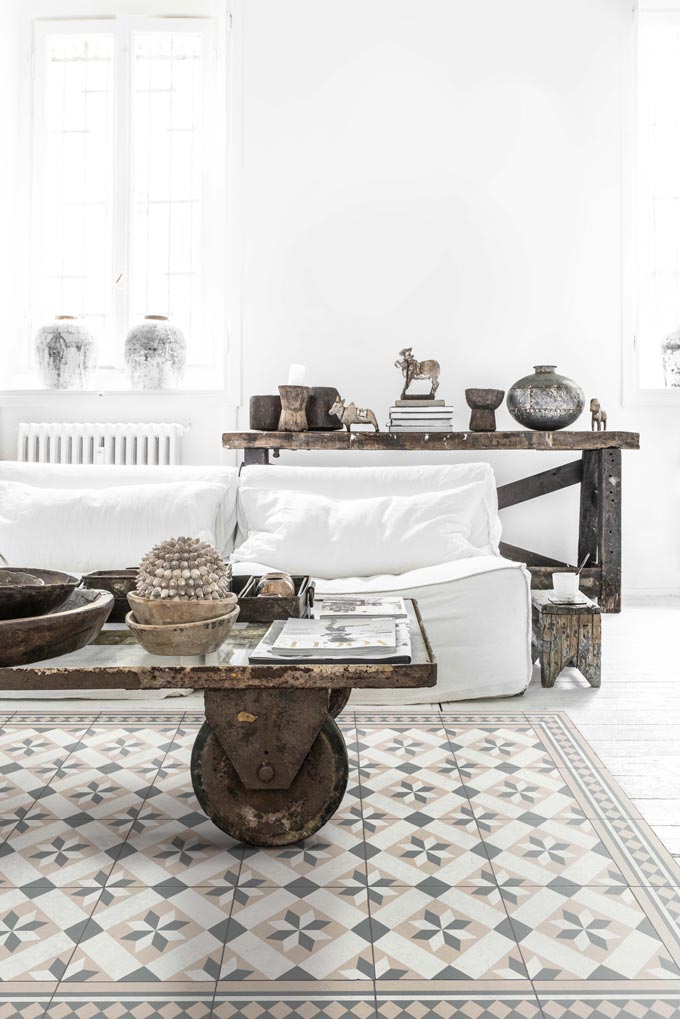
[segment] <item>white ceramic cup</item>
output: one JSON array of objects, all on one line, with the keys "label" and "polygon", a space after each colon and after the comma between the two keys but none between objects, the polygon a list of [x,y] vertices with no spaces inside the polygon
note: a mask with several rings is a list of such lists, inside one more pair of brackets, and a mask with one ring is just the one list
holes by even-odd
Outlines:
[{"label": "white ceramic cup", "polygon": [[570,571],[568,572],[557,572],[552,574],[553,584],[553,590],[556,597],[568,601],[573,601],[578,599],[580,595],[579,588],[579,577],[576,572]]}]

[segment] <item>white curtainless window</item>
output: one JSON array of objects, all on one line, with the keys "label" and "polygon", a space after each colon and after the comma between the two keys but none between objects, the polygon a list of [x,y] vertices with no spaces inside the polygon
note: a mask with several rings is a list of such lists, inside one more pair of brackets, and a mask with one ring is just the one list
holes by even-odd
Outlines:
[{"label": "white curtainless window", "polygon": [[124,341],[128,328],[148,314],[169,316],[186,334],[190,385],[202,374],[214,381],[225,339],[225,164],[226,128],[223,48],[216,19],[209,17],[121,17],[34,21],[31,273],[30,315],[32,332],[56,314],[81,316],[99,341],[98,367],[113,374],[122,368]]},{"label": "white curtainless window", "polygon": [[637,54],[637,105],[636,158],[637,194],[636,253],[638,284],[636,351],[638,385],[641,390],[676,389],[680,384],[680,374],[674,374],[671,361],[675,361],[680,373],[680,332],[677,352],[673,354],[673,341],[664,348],[665,339],[680,329],[680,108],[677,103],[680,92],[680,6],[676,12],[638,11]]}]

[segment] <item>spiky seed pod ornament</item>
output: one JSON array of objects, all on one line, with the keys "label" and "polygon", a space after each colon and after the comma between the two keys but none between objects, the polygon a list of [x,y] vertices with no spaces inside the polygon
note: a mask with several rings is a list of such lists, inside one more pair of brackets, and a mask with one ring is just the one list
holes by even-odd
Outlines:
[{"label": "spiky seed pod ornament", "polygon": [[150,599],[200,600],[220,600],[231,591],[232,566],[225,564],[216,549],[212,546],[195,538],[179,537],[161,542],[145,555],[140,564],[136,581],[136,588],[138,596]]}]

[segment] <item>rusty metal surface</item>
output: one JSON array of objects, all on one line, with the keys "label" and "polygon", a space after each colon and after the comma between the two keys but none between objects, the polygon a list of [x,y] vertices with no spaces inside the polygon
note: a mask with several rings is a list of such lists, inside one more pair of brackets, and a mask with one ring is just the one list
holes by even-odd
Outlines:
[{"label": "rusty metal surface", "polygon": [[246,789],[288,789],[293,781],[328,715],[328,692],[324,689],[296,690],[268,690],[250,689],[221,691],[207,690],[204,695],[206,719]]},{"label": "rusty metal surface", "polygon": [[290,665],[249,665],[248,656],[267,630],[268,624],[236,624],[226,642],[215,655],[181,661],[149,655],[135,641],[131,634],[120,631],[105,631],[98,642],[83,648],[75,653],[21,668],[0,668],[0,690],[125,689],[146,689],[185,688],[222,690],[251,687],[288,689],[293,688],[340,688],[433,687],[437,677],[436,662],[415,601],[408,601],[413,658],[409,665],[370,664]]},{"label": "rusty metal surface", "polygon": [[328,691],[328,712],[333,718],[337,717],[344,708],[348,702],[351,694],[351,688],[343,689],[339,688]]},{"label": "rusty metal surface", "polygon": [[348,758],[343,738],[335,722],[327,717],[318,735],[288,790],[268,789],[246,789],[207,721],[200,730],[194,745],[191,766],[193,786],[201,808],[217,827],[237,839],[252,845],[270,847],[293,844],[313,834],[327,822],[341,803],[346,787],[348,775]]}]

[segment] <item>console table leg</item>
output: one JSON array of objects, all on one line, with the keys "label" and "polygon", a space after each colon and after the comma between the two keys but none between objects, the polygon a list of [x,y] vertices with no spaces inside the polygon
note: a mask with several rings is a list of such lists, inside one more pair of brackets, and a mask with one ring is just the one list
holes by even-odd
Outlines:
[{"label": "console table leg", "polygon": [[597,565],[600,571],[600,579],[598,595],[600,607],[605,612],[619,612],[621,608],[621,449],[597,449],[583,451],[583,473],[581,487],[578,560],[582,560],[587,551],[590,555],[590,565]]}]

